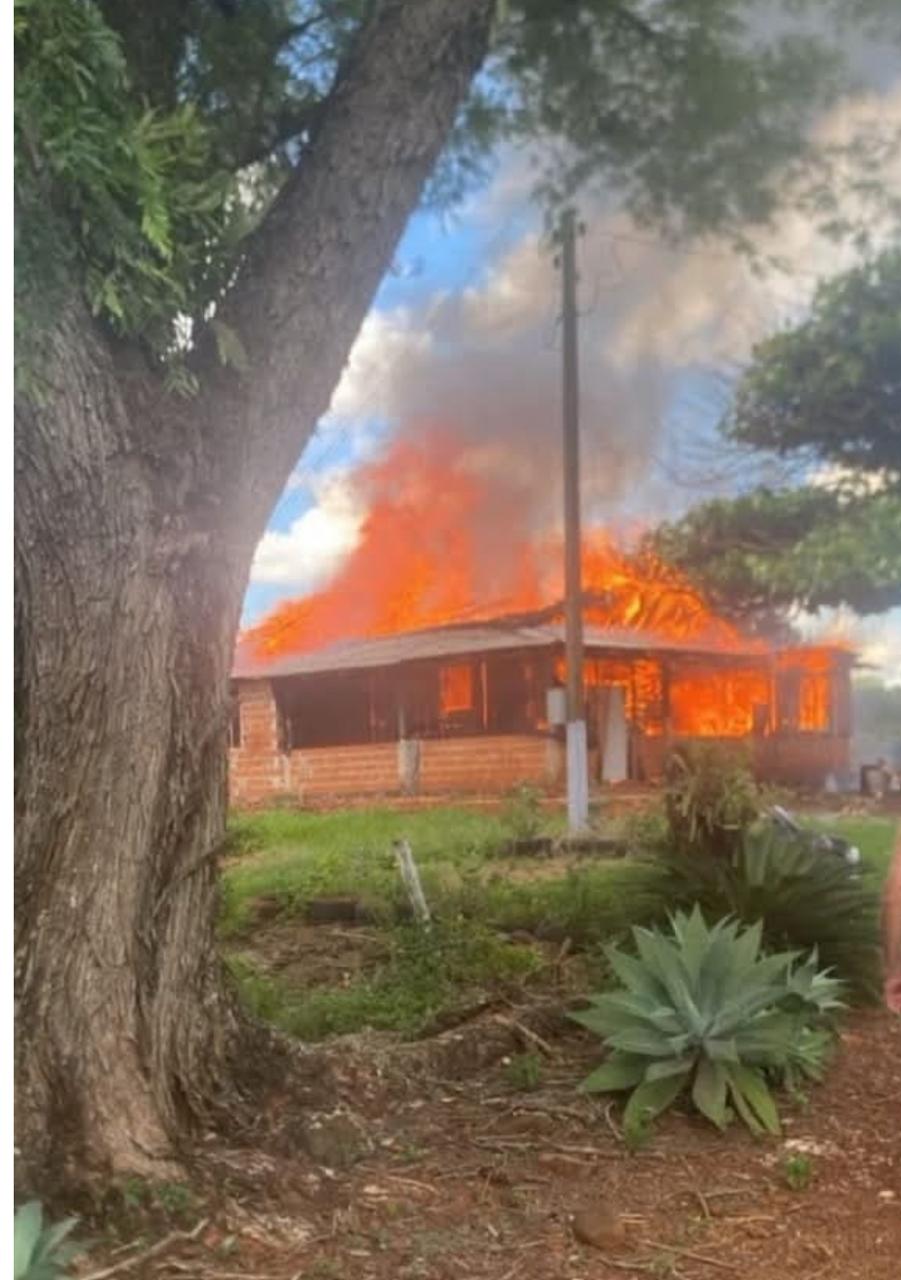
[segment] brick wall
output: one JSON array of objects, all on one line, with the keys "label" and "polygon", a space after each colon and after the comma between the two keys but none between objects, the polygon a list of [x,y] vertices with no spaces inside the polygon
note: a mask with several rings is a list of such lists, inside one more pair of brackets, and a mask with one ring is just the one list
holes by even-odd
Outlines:
[{"label": "brick wall", "polygon": [[332,795],[389,794],[400,791],[397,743],[380,743],[305,749],[292,751],[289,758],[289,790],[300,799]]},{"label": "brick wall", "polygon": [[461,792],[489,794],[503,792],[518,783],[527,781],[546,786],[558,785],[563,779],[563,755],[561,746],[555,740],[539,735],[505,735],[423,741],[420,768],[420,789],[425,795]]},{"label": "brick wall", "polygon": [[230,750],[230,797],[233,803],[257,805],[289,789],[288,758],[279,749],[279,731],[277,711],[269,681],[246,681],[240,685],[239,703],[240,725],[240,745]]}]

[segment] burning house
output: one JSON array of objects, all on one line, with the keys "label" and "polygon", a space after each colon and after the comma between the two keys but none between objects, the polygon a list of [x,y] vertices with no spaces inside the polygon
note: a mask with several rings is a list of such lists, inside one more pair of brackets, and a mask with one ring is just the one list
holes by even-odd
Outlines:
[{"label": "burning house", "polygon": [[[562,738],[563,629],[558,615],[537,618],[502,618],[348,642],[267,662],[243,654],[235,664],[235,705],[231,758],[233,798],[240,803],[258,803],[288,793],[299,800],[406,794],[442,795],[499,793],[524,780],[557,792],[564,787],[565,751]],[[850,655],[835,648],[764,650],[755,645],[725,647],[698,639],[681,641],[648,631],[588,626],[585,633],[586,696],[591,778],[595,781],[658,780],[671,745],[693,739],[748,743],[760,777],[813,787],[848,767]]]},{"label": "burning house", "polygon": [[[393,592],[363,571],[356,556],[326,591],[284,607],[239,643],[234,667],[231,780],[234,801],[252,805],[283,794],[303,801],[412,794],[425,796],[492,795],[526,780],[557,793],[565,788],[562,698],[565,670],[562,605],[539,606],[540,576],[520,574],[518,591],[504,600],[460,607],[467,594],[457,563],[450,605],[409,570],[421,549],[412,542],[394,565]],[[670,747],[691,740],[747,744],[760,778],[814,787],[849,768],[851,653],[838,646],[780,648],[747,636],[711,613],[695,589],[664,564],[626,555],[599,534],[585,542],[585,679],[590,773],[594,784],[660,779]]]}]

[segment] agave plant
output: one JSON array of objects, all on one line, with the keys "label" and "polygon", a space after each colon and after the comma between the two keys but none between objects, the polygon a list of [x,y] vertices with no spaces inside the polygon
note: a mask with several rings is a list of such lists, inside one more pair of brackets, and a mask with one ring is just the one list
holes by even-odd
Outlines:
[{"label": "agave plant", "polygon": [[588,1029],[601,1035],[611,1054],[582,1084],[583,1091],[631,1091],[623,1119],[625,1134],[633,1137],[687,1089],[697,1110],[722,1129],[735,1111],[753,1132],[780,1133],[780,1124],[770,1082],[795,1084],[805,1076],[819,1076],[832,1037],[823,1020],[840,1005],[841,982],[818,970],[815,954],[800,963],[800,952],[761,953],[761,924],[745,928],[728,918],[708,927],[698,906],[690,914],[676,913],[671,919],[671,937],[657,930],[633,928],[638,956],[634,957],[612,947],[605,949],[609,962],[624,989],[594,996],[589,1008],[569,1015]]},{"label": "agave plant", "polygon": [[32,1201],[20,1207],[15,1213],[14,1226],[14,1280],[61,1280],[67,1273],[68,1264],[82,1248],[69,1238],[77,1222],[77,1218],[69,1218],[53,1225],[45,1225],[42,1207],[38,1201]]}]

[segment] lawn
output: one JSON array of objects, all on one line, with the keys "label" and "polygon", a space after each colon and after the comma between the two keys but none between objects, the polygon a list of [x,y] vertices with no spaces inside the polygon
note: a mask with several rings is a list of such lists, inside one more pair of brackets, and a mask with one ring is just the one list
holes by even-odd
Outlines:
[{"label": "lawn", "polygon": [[[307,1041],[370,1027],[418,1036],[490,1000],[504,1000],[561,980],[560,951],[569,955],[565,985],[572,991],[604,981],[602,944],[621,938],[632,924],[663,920],[670,905],[665,872],[648,851],[661,829],[653,814],[607,825],[631,847],[628,858],[510,856],[509,840],[526,826],[559,832],[560,815],[538,815],[520,800],[496,815],[456,806],[404,813],[385,808],[319,813],[283,810],[233,816],[230,853],[224,873],[221,931],[228,961],[246,1001],[259,1015]],[[856,842],[874,882],[885,876],[895,824],[888,818],[812,816],[809,821]],[[405,918],[406,900],[391,845],[402,836],[410,840],[436,924],[426,937]],[[314,925],[309,919],[311,901],[339,898],[357,904],[358,921]]]},{"label": "lawn", "polygon": [[[235,816],[232,823],[232,855],[224,872],[221,929],[229,964],[253,1010],[290,1033],[311,1040],[368,1026],[414,1035],[460,1010],[541,979],[560,946],[578,948],[586,976],[594,976],[601,964],[599,945],[623,933],[632,922],[660,918],[667,908],[660,868],[646,860],[511,857],[506,849],[512,836],[522,830],[523,814],[515,808],[496,816],[456,807],[406,813],[384,809],[318,814],[283,811]],[[405,919],[406,903],[391,844],[402,836],[410,840],[435,922],[426,938]],[[356,901],[367,927],[309,925],[310,901],[347,898]],[[544,830],[560,830],[560,818],[554,815],[535,819]]]}]

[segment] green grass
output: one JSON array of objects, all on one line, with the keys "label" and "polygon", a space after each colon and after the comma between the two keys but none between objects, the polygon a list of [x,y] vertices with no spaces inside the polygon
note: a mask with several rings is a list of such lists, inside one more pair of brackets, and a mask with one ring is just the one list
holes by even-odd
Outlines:
[{"label": "green grass", "polygon": [[[414,1036],[440,1014],[525,978],[544,962],[539,946],[512,942],[505,935],[526,931],[534,937],[590,949],[623,933],[633,923],[662,917],[667,906],[661,870],[651,862],[591,859],[566,871],[544,861],[502,857],[510,832],[506,818],[456,807],[409,813],[380,809],[322,814],[282,811],[235,816],[231,825],[233,856],[223,876],[223,907],[220,925],[234,975],[246,1002],[259,1016],[308,1041],[372,1026]],[[355,896],[373,912],[389,954],[383,964],[342,986],[304,988],[263,970],[253,956],[253,905],[258,898],[276,898],[284,921],[303,914],[307,903],[316,896]],[[401,922],[406,900],[390,844],[400,835],[409,838],[436,922],[427,936]]]},{"label": "green grass", "polygon": [[[599,941],[639,920],[659,916],[663,906],[660,871],[650,862],[592,859],[564,874],[547,876],[547,862],[501,857],[508,834],[501,818],[454,807],[409,814],[378,810],[324,814],[276,812],[234,818],[231,838],[245,853],[234,859],[224,874],[221,928],[225,938],[240,935],[250,923],[254,899],[275,897],[286,915],[302,913],[308,901],[319,896],[355,896],[386,924],[398,920],[406,901],[390,844],[401,835],[410,840],[429,904],[441,917],[477,919],[499,930],[536,930],[585,943]],[[534,879],[519,878],[530,866],[538,873]]]},{"label": "green grass", "polygon": [[394,916],[403,899],[392,851],[392,841],[405,836],[410,842],[427,888],[439,892],[450,871],[459,876],[480,867],[500,850],[508,836],[501,818],[457,807],[407,813],[376,809],[319,814],[294,811],[280,811],[235,815],[230,822],[231,851],[238,855],[226,873],[222,928],[226,936],[240,932],[248,923],[251,900],[267,894],[280,900],[287,911],[300,911],[310,898],[327,895],[359,897],[367,906]]},{"label": "green grass", "polygon": [[[221,930],[233,972],[245,1001],[258,1015],[290,1033],[311,1041],[369,1026],[415,1036],[442,1013],[519,982],[535,972],[544,959],[536,946],[511,942],[506,935],[524,933],[554,942],[570,941],[596,958],[601,944],[621,938],[632,924],[661,921],[672,903],[666,872],[653,858],[591,859],[566,865],[503,856],[510,833],[509,817],[453,807],[411,812],[371,809],[320,814],[287,810],[235,815],[230,825],[233,856],[224,872]],[[275,897],[286,920],[302,915],[310,898],[347,895],[358,898],[374,913],[388,956],[378,967],[340,986],[299,987],[260,969],[251,954],[254,900]],[[841,834],[859,846],[868,875],[881,882],[890,858],[895,824],[887,818],[815,816],[808,823]],[[392,852],[392,841],[403,836],[410,840],[436,924],[427,936],[401,922],[406,901]],[[644,815],[621,824],[632,846],[653,846],[659,838],[659,817]],[[560,829],[560,816],[541,816],[547,827]]]},{"label": "green grass", "polygon": [[541,966],[540,955],[531,947],[509,943],[481,925],[436,923],[427,933],[413,926],[394,930],[390,959],[373,974],[345,986],[324,987],[302,991],[260,972],[241,953],[231,956],[229,963],[244,1000],[256,1015],[303,1040],[312,1041],[369,1027],[414,1036],[445,1011],[477,998],[477,994],[520,981]]}]

